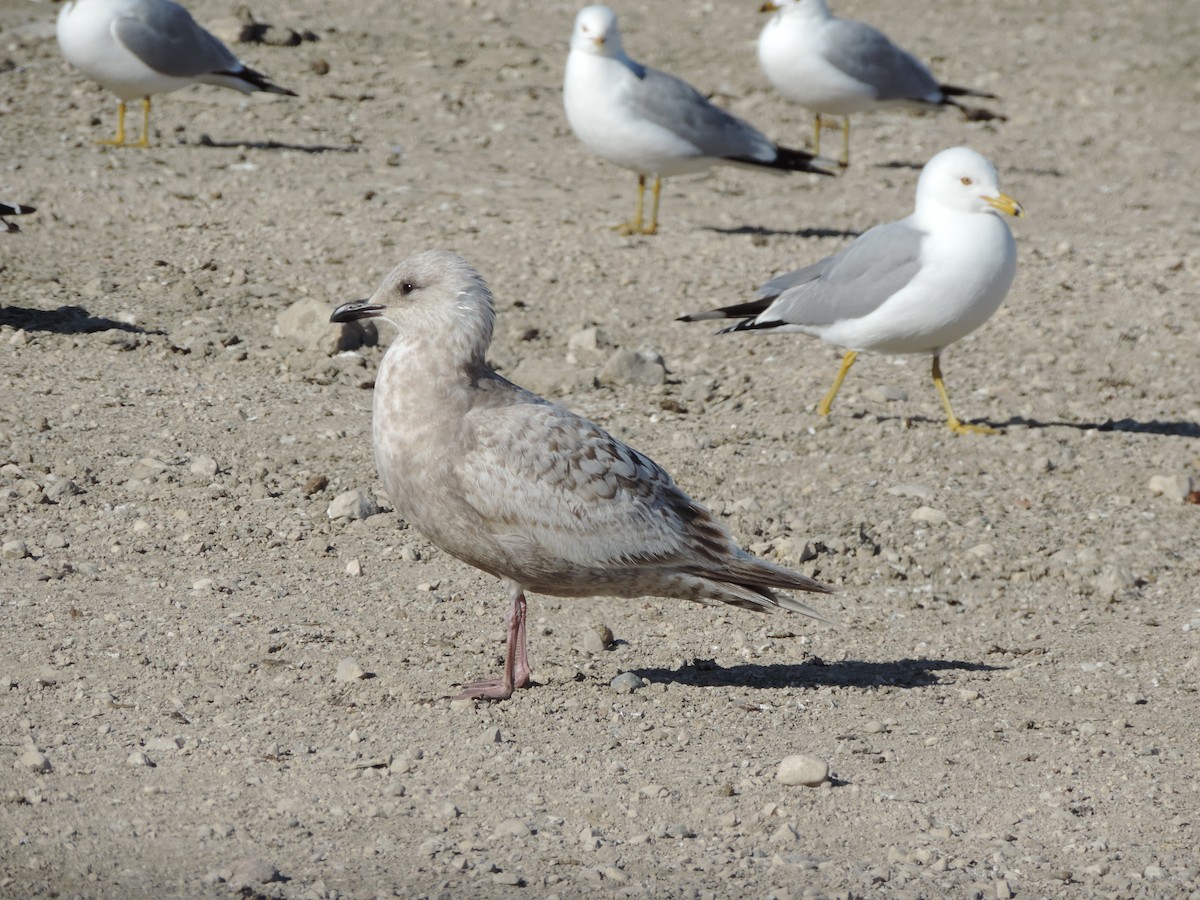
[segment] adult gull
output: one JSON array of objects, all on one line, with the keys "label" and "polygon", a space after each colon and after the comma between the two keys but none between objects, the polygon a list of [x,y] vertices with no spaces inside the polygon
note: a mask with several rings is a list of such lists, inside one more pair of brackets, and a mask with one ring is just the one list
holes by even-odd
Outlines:
[{"label": "adult gull", "polygon": [[268,77],[242,63],[221,41],[198,24],[187,10],[171,0],[67,0],[57,18],[57,38],[62,53],[71,64],[119,97],[116,137],[99,143],[126,146],[125,117],[127,101],[142,98],[143,118],[141,137],[134,146],[149,147],[150,95],[174,91],[198,82],[232,88],[247,93],[258,91],[295,96],[294,92],[271,81]]},{"label": "adult gull", "polygon": [[758,44],[759,61],[768,79],[781,95],[814,111],[814,152],[819,152],[823,116],[842,116],[843,149],[838,163],[845,168],[849,162],[849,115],[892,107],[942,108],[949,105],[959,109],[967,119],[985,120],[1005,118],[987,110],[964,105],[958,98],[965,96],[996,99],[995,94],[939,83],[922,61],[893,43],[885,34],[866,23],[832,16],[825,0],[767,0],[760,10],[775,13],[761,32]]},{"label": "adult gull", "polygon": [[[833,173],[819,166],[815,155],[778,146],[749,124],[714,105],[696,89],[676,77],[635,62],[625,54],[614,11],[604,6],[587,6],[576,17],[564,78],[564,108],[571,128],[582,143],[600,158],[638,173],[637,207],[632,221],[616,227],[624,234],[656,234],[662,178],[700,171],[719,163],[785,171],[801,171],[829,175]],[[653,205],[648,224],[642,218],[646,179],[653,178]]]},{"label": "adult gull", "polygon": [[756,301],[683,316],[682,321],[734,318],[742,320],[721,333],[748,330],[806,334],[847,349],[834,383],[818,405],[818,414],[825,416],[859,352],[869,350],[892,354],[931,353],[932,376],[950,427],[956,433],[994,433],[988,426],[961,422],[954,414],[942,377],[940,358],[946,347],[983,325],[1000,306],[1014,279],[1017,258],[1015,242],[1006,222],[996,214],[1024,216],[1022,205],[1000,191],[995,167],[979,153],[962,146],[941,151],[926,164],[919,178],[914,212],[906,218],[869,229],[842,251],[816,263],[772,279],[761,288]]}]

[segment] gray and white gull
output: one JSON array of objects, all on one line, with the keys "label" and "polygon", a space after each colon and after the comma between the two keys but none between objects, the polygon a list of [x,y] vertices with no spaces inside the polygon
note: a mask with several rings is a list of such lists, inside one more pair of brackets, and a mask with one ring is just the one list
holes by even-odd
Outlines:
[{"label": "gray and white gull", "polygon": [[373,443],[377,469],[397,514],[445,552],[508,583],[510,599],[505,665],[501,678],[470,683],[459,697],[500,700],[531,684],[526,635],[526,591],[566,597],[654,595],[706,603],[722,602],[757,611],[785,609],[829,622],[819,611],[777,590],[825,592],[829,589],[808,577],[752,555],[737,546],[725,526],[678,487],[666,471],[595,424],[504,379],[484,361],[493,334],[494,300],[484,280],[463,258],[449,252],[429,251],[412,256],[394,269],[370,298],[343,304],[332,312],[333,323],[381,317],[399,331],[378,368],[373,405]]},{"label": "gray and white gull", "polygon": [[266,76],[242,63],[221,41],[197,23],[185,8],[170,0],[67,0],[57,18],[57,39],[64,57],[83,73],[119,97],[117,135],[100,143],[126,146],[125,117],[127,102],[141,97],[143,109],[142,133],[134,146],[149,147],[150,95],[175,91],[197,82],[232,88],[245,93],[257,91],[295,96],[295,92],[274,83]]},{"label": "gray and white gull", "polygon": [[842,117],[843,148],[839,162],[843,167],[849,164],[849,116],[856,113],[899,107],[935,109],[953,105],[969,120],[1005,119],[1001,115],[962,103],[961,97],[997,98],[991,93],[940,83],[919,59],[893,43],[884,33],[866,23],[831,15],[826,0],[767,0],[760,10],[774,13],[761,33],[758,44],[759,61],[770,82],[783,97],[806,107],[815,113],[813,150],[819,154],[823,115]]},{"label": "gray and white gull", "polygon": [[914,212],[906,218],[869,229],[839,253],[766,282],[755,301],[683,316],[681,320],[742,319],[722,332],[745,331],[806,334],[848,349],[833,384],[818,405],[818,414],[828,415],[838,390],[860,351],[868,350],[894,354],[929,353],[932,357],[932,376],[952,432],[992,433],[989,426],[961,422],[954,413],[941,375],[940,358],[944,349],[984,324],[1002,304],[1014,280],[1017,257],[1015,241],[1001,215],[1024,216],[1023,207],[999,189],[996,169],[985,157],[966,147],[955,147],[940,152],[925,165],[918,182]]},{"label": "gray and white gull", "polygon": [[[609,7],[594,5],[583,8],[576,17],[564,78],[564,107],[569,124],[580,141],[597,156],[638,174],[637,206],[633,219],[617,228],[625,234],[656,234],[662,178],[701,171],[719,163],[783,172],[798,171],[832,175],[813,154],[776,145],[753,126],[718,107],[690,85],[676,77],[633,61],[624,51],[615,13]],[[642,216],[646,178],[653,178],[653,205],[648,224]]]}]

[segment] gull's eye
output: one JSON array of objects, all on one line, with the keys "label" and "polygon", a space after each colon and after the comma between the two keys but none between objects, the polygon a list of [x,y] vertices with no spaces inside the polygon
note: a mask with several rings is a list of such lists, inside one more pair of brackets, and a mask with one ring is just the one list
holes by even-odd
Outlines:
[{"label": "gull's eye", "polygon": [[960,180],[964,186],[969,186],[974,182],[971,178],[964,175]]},{"label": "gull's eye", "polygon": [[415,286],[412,282],[406,281],[401,284],[401,291],[402,295],[407,296],[413,291]]}]

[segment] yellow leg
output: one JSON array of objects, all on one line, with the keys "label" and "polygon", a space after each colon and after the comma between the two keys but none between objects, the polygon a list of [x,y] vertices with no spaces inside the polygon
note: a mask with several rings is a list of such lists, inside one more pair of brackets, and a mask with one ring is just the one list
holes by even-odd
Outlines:
[{"label": "yellow leg", "polygon": [[813,152],[816,156],[820,154],[820,145],[822,125],[822,118],[820,113],[816,113],[814,119]]},{"label": "yellow leg", "polygon": [[842,150],[842,154],[839,160],[839,165],[842,169],[848,167],[849,163],[850,124],[848,116],[844,116],[842,126],[843,145]]},{"label": "yellow leg", "polygon": [[819,415],[826,416],[830,413],[833,401],[837,394],[847,374],[857,358],[857,351],[849,350],[844,356],[838,373],[831,387],[819,404],[817,410]]},{"label": "yellow leg", "polygon": [[653,188],[653,198],[651,219],[649,226],[643,229],[642,233],[649,235],[657,234],[657,222],[659,209],[662,178],[656,177]]},{"label": "yellow leg", "polygon": [[103,145],[120,146],[124,146],[126,141],[125,123],[126,105],[122,99],[118,104],[118,119],[116,137],[110,140],[101,140],[96,143]]},{"label": "yellow leg", "polygon": [[951,430],[958,434],[976,433],[983,434],[995,434],[1000,432],[988,426],[961,422],[954,414],[942,376],[939,357],[934,355],[932,365],[932,377],[947,416],[948,424]]},{"label": "yellow leg", "polygon": [[642,233],[643,219],[643,206],[645,186],[645,176],[638,174],[638,187],[635,214],[632,220],[613,227],[621,234],[626,235]]},{"label": "yellow leg", "polygon": [[136,146],[143,148],[149,148],[149,125],[151,104],[150,97],[146,96],[142,100],[143,108],[143,120],[141,137]]}]

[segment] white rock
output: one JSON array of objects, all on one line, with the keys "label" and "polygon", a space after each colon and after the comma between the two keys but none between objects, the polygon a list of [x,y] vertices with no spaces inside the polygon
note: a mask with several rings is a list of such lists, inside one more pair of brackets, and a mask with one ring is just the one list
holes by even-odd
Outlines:
[{"label": "white rock", "polygon": [[653,350],[643,350],[621,349],[612,355],[598,373],[597,379],[601,385],[646,385],[650,386],[662,384],[666,378],[666,367],[662,356]]},{"label": "white rock", "polygon": [[275,337],[285,338],[300,348],[319,349],[329,355],[377,344],[378,332],[374,323],[364,320],[341,324],[330,324],[328,304],[312,298],[306,298],[296,302],[277,315],[274,330]]},{"label": "white rock", "polygon": [[260,884],[266,884],[276,881],[279,876],[277,868],[270,862],[256,857],[239,859],[229,866],[227,872],[222,873],[229,884],[235,888]]},{"label": "white rock", "polygon": [[380,511],[375,501],[366,493],[360,489],[355,489],[338,494],[330,503],[327,509],[327,515],[330,520],[340,519],[355,520],[366,519]]},{"label": "white rock", "polygon": [[361,680],[366,674],[355,658],[351,657],[342,658],[338,663],[335,675],[335,679],[340,682],[350,682]]},{"label": "white rock", "polygon": [[495,836],[501,838],[519,838],[531,836],[531,831],[527,824],[519,819],[510,819],[498,824],[494,830]]},{"label": "white rock", "polygon": [[126,764],[130,766],[143,767],[148,767],[152,768],[156,766],[153,760],[145,753],[141,751],[135,751],[127,757]]},{"label": "white rock", "polygon": [[946,522],[948,517],[945,512],[926,506],[921,506],[912,512],[910,518],[914,521],[922,522],[932,524],[941,524]]},{"label": "white rock", "polygon": [[1182,503],[1193,489],[1193,481],[1187,474],[1165,475],[1160,475],[1151,476],[1148,486],[1150,491],[1155,494],[1160,494],[1167,499]]},{"label": "white rock", "polygon": [[612,648],[614,639],[611,629],[601,623],[586,629],[583,636],[583,645],[585,650],[590,653],[599,653]]},{"label": "white rock", "polygon": [[892,495],[923,500],[930,500],[934,498],[936,494],[936,490],[932,487],[924,484],[916,483],[901,483],[888,488],[887,492]]},{"label": "white rock", "polygon": [[354,559],[348,562],[345,568],[346,574],[353,577],[359,577],[363,575],[363,570],[360,560]]},{"label": "white rock", "polygon": [[906,392],[898,388],[888,385],[881,385],[867,388],[863,393],[863,397],[869,401],[878,403],[884,402],[907,401],[908,397]]},{"label": "white rock", "polygon": [[786,785],[818,786],[828,779],[828,763],[818,758],[804,754],[794,754],[786,757],[780,762],[776,777],[779,782]]},{"label": "white rock", "polygon": [[22,753],[15,763],[14,768],[38,774],[49,773],[52,769],[52,765],[48,756],[35,748],[31,748]]},{"label": "white rock", "polygon": [[189,471],[194,475],[199,477],[210,478],[216,475],[218,471],[218,464],[213,458],[206,456],[199,456],[194,458],[190,466]]},{"label": "white rock", "polygon": [[620,694],[628,694],[641,689],[643,685],[642,679],[634,673],[626,672],[615,677],[610,683],[611,688],[616,692]]},{"label": "white rock", "polygon": [[23,559],[28,556],[28,550],[25,541],[21,540],[10,540],[4,542],[0,554],[6,560],[13,561]]}]

